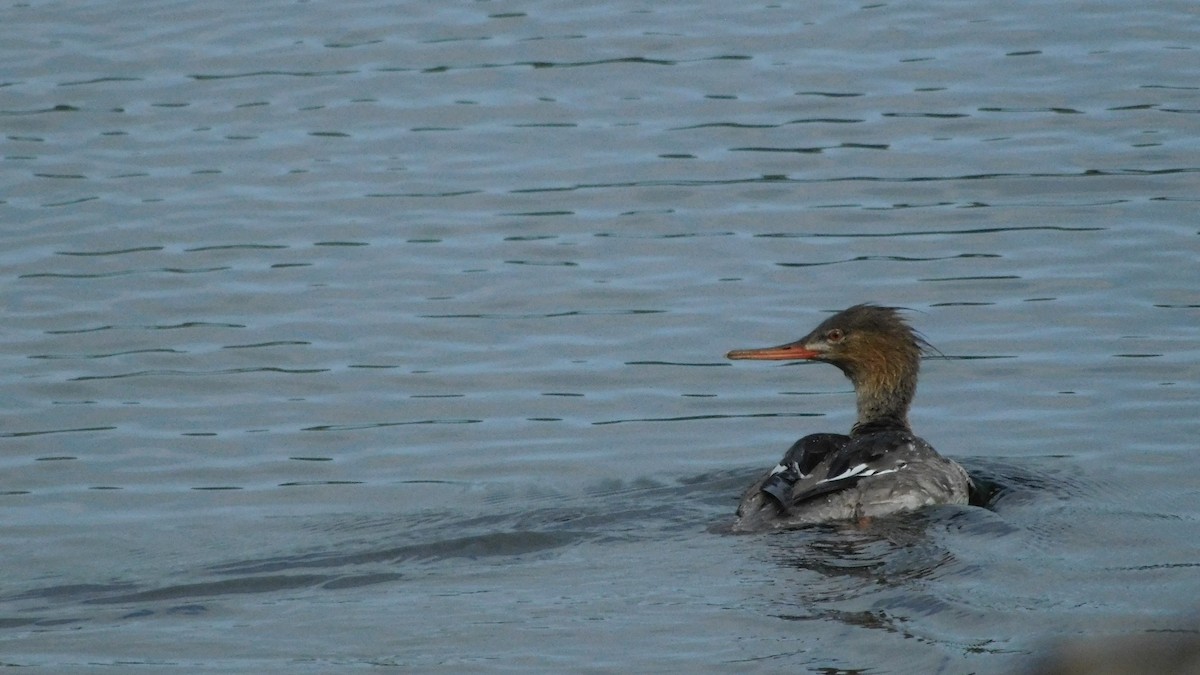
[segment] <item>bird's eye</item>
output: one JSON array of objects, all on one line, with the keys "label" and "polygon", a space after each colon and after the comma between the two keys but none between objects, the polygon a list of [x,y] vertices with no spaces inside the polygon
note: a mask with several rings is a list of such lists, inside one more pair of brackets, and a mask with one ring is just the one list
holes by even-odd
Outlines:
[{"label": "bird's eye", "polygon": [[835,328],[828,331],[825,337],[826,341],[830,343],[836,343],[842,341],[844,338],[844,332],[840,329]]}]

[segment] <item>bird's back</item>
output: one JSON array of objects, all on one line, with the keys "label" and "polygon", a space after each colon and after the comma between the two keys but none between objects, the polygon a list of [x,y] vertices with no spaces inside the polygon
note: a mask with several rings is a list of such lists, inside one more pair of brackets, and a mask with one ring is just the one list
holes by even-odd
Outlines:
[{"label": "bird's back", "polygon": [[961,466],[937,453],[927,442],[905,430],[888,430],[858,435],[816,434],[800,440],[788,451],[780,465],[751,485],[742,498],[733,531],[758,531],[803,525],[883,516],[935,504],[967,504],[969,493],[969,478]]}]

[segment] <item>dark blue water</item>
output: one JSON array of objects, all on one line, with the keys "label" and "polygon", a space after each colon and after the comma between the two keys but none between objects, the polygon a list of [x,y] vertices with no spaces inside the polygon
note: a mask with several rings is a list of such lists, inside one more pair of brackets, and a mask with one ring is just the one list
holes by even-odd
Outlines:
[{"label": "dark blue water", "polygon": [[[1200,266],[1197,25],[1191,2],[969,5],[957,3],[652,4],[622,3],[140,3],[14,4],[0,10],[0,275],[5,312],[0,351],[5,416],[0,423],[0,663],[66,673],[138,666],[147,672],[329,672],[381,665],[408,669],[1011,673],[1058,642],[1121,635],[1195,634],[1200,583],[1198,444]],[[847,430],[854,416],[850,387],[833,367],[726,363],[728,349],[795,339],[832,311],[864,300],[899,305],[946,358],[928,359],[912,417],[915,430],[994,489],[985,506],[935,509],[860,529],[829,527],[755,537],[722,534],[742,489],[803,433]]]}]

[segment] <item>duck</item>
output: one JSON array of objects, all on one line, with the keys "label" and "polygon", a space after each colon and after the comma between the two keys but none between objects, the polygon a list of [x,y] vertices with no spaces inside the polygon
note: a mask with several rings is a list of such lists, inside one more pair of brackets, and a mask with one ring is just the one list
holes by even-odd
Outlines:
[{"label": "duck", "polygon": [[922,354],[933,348],[903,317],[899,308],[864,302],[831,315],[801,339],[774,347],[732,350],[726,355],[729,360],[817,361],[837,366],[853,385],[857,404],[857,418],[848,434],[822,432],[807,435],[792,444],[778,464],[748,487],[741,498],[732,527],[733,532],[759,532],[846,521],[858,523],[939,504],[967,504],[973,487],[968,473],[956,462],[939,454],[927,441],[912,432],[908,415],[916,390]]}]

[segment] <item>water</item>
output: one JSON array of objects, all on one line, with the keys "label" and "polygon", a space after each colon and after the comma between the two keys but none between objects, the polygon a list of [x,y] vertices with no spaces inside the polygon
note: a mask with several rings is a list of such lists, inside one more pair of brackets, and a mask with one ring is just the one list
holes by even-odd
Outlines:
[{"label": "water", "polygon": [[[327,672],[382,665],[408,669],[1017,673],[1051,644],[1084,636],[1195,633],[1200,559],[1196,467],[1198,260],[1195,9],[1188,2],[972,5],[953,3],[652,6],[614,3],[140,3],[13,4],[0,11],[0,83],[4,421],[0,427],[1,663],[59,672]],[[757,537],[722,533],[741,490],[800,434],[848,429],[854,410],[848,385],[832,367],[725,363],[724,351],[801,336],[830,310],[869,300],[912,308],[910,319],[948,358],[927,360],[912,420],[918,432],[996,489],[985,507],[937,509],[863,529],[821,528]]]}]

